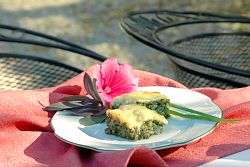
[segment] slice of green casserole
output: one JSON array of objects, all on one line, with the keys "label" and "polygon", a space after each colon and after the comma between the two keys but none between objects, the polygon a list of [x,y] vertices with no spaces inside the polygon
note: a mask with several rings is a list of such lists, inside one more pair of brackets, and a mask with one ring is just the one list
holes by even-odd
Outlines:
[{"label": "slice of green casserole", "polygon": [[131,105],[123,105],[121,106],[117,109],[110,109],[106,111],[107,119],[106,118],[107,129],[105,129],[105,133],[115,135],[121,137],[130,139],[135,140],[146,139],[153,135],[162,133],[163,127],[163,125],[168,123],[167,119],[163,116],[154,111],[147,108],[146,107],[134,104],[129,104]]},{"label": "slice of green casserole", "polygon": [[111,103],[110,108],[112,109],[116,109],[125,104],[135,104],[147,107],[148,108],[157,112],[162,115],[166,118],[169,116],[168,111],[170,105],[170,101],[169,100],[166,96],[161,94],[158,92],[131,92],[133,93],[129,93],[123,94],[114,98],[114,99]]}]

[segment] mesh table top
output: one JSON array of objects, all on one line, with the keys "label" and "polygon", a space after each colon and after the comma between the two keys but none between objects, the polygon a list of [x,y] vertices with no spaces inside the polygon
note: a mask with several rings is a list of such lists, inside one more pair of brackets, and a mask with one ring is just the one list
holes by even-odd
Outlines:
[{"label": "mesh table top", "polygon": [[0,54],[0,90],[16,90],[20,89],[24,90],[31,89],[37,89],[41,88],[52,87],[62,83],[80,73],[81,71],[73,68],[64,64],[56,63],[50,60],[38,58],[34,58],[27,56],[14,55],[4,54]]},{"label": "mesh table top", "polygon": [[[82,70],[76,68],[56,61],[35,56],[36,52],[31,55],[27,55],[26,51],[20,55],[21,51],[16,54],[11,54],[16,50],[10,50],[4,51],[4,47],[0,54],[0,90],[12,90],[21,89],[25,90],[30,89],[37,89],[41,88],[52,87],[62,83],[67,80],[82,72]],[[106,60],[106,57],[90,50],[82,46],[51,35],[45,34],[31,30],[19,27],[8,25],[0,24],[0,42],[14,44],[19,47],[28,46],[28,47],[33,46],[44,48],[53,49],[53,50],[58,49],[62,51],[74,53],[78,55],[90,58],[94,60],[102,61]]]}]

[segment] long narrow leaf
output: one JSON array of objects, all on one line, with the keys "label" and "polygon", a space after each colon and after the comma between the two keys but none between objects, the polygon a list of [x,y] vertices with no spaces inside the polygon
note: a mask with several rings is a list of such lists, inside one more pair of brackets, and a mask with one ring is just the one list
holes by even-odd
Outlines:
[{"label": "long narrow leaf", "polygon": [[171,103],[170,106],[174,108],[182,110],[188,112],[195,114],[206,116],[211,116],[211,115],[201,112],[188,108],[181,106]]},{"label": "long narrow leaf", "polygon": [[237,120],[227,119],[215,117],[207,116],[197,115],[185,114],[171,110],[168,110],[169,114],[175,115],[180,117],[192,119],[204,120],[208,121],[217,122],[226,122],[233,123],[238,122]]},{"label": "long narrow leaf", "polygon": [[[188,108],[174,104],[171,103],[170,106],[173,108],[180,109],[181,110],[195,114],[206,117],[217,119],[219,117],[214,116],[201,112]],[[233,120],[233,122],[237,122],[237,120]],[[229,120],[228,118],[227,120]]]}]

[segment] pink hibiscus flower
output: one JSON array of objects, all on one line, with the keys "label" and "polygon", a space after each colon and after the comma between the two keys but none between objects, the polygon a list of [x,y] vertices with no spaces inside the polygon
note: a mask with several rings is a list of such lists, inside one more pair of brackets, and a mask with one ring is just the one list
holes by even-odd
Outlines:
[{"label": "pink hibiscus flower", "polygon": [[96,86],[97,86],[97,90],[100,96],[105,102],[108,107],[113,98],[122,94],[137,91],[138,89],[138,85],[139,79],[133,74],[133,70],[131,66],[127,64],[125,64],[119,65],[116,59],[108,59],[101,64],[102,65],[97,65],[97,66],[94,71],[93,76],[93,77],[97,79]]}]

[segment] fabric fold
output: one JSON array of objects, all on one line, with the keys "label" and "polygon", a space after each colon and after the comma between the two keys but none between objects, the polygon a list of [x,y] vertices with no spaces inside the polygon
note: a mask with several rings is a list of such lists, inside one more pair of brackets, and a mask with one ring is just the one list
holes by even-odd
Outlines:
[{"label": "fabric fold", "polygon": [[[198,88],[193,90],[209,96],[224,112],[224,117],[242,120],[238,123],[234,124],[224,123],[220,123],[212,133],[193,143],[180,147],[156,151],[146,147],[138,147],[133,149],[106,153],[101,153],[78,147],[68,144],[60,140],[53,134],[53,130],[50,125],[51,118],[53,117],[54,112],[47,112],[43,110],[45,106],[58,101],[62,98],[66,96],[79,94],[83,95],[87,93],[83,87],[83,73],[56,87],[33,90],[0,91],[0,153],[0,166],[91,166],[109,166],[107,167],[127,166],[196,166],[224,156],[250,148],[250,86],[244,88],[228,90],[224,90],[213,88]],[[175,81],[156,74],[143,71],[135,70],[135,74],[139,77],[139,86],[167,86],[187,89],[185,86]],[[91,67],[86,72],[91,75],[93,71]]]}]

